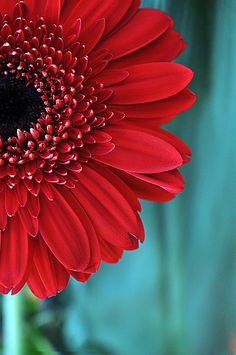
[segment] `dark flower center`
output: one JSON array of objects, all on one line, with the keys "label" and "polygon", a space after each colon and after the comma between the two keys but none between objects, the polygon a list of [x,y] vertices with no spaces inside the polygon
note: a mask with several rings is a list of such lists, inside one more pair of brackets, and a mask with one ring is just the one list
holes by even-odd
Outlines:
[{"label": "dark flower center", "polygon": [[16,136],[17,129],[21,129],[23,131],[27,131],[31,127],[33,122],[37,122],[38,117],[39,119],[44,108],[44,105],[40,95],[37,91],[32,85],[26,86],[26,80],[23,78],[16,78],[11,74],[7,74],[9,75],[0,76],[0,136],[5,140],[9,137]]}]

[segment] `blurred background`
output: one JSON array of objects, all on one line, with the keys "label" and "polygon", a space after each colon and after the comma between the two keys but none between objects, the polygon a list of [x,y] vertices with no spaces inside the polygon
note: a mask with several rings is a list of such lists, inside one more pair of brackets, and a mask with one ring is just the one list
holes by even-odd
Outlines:
[{"label": "blurred background", "polygon": [[167,128],[183,139],[192,148],[193,161],[182,169],[187,183],[185,191],[172,202],[161,204],[144,202],[142,215],[146,231],[146,241],[138,251],[126,253],[118,265],[102,265],[98,273],[84,285],[72,281],[67,289],[57,297],[43,302],[39,301],[25,291],[19,296],[2,298],[2,351],[4,355],[26,354],[133,355],[221,355],[236,354],[236,218],[235,214],[236,190],[235,186],[236,172],[236,0],[145,0],[142,6],[159,8],[169,13],[175,21],[175,29],[185,36],[188,47],[178,60],[195,70],[195,78],[191,85],[192,90],[197,93],[198,101],[192,109],[176,118]]}]

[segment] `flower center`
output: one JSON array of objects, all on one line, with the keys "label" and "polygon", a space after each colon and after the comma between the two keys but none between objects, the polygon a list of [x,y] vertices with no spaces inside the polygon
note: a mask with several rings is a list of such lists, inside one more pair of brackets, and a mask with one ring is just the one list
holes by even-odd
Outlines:
[{"label": "flower center", "polygon": [[1,75],[0,78],[0,133],[1,137],[5,140],[9,137],[16,136],[17,129],[21,129],[22,131],[29,130],[33,122],[36,122],[38,118],[40,118],[41,114],[44,109],[44,105],[40,95],[37,91],[32,85],[26,86],[26,80],[23,78],[16,78],[11,74],[6,75]]}]

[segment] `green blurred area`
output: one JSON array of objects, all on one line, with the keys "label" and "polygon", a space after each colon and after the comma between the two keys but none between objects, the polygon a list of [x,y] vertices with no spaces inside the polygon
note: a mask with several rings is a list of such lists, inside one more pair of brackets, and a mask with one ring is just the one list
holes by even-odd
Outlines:
[{"label": "green blurred area", "polygon": [[[236,172],[236,9],[236,0],[169,0],[142,2],[144,6],[156,7],[169,13],[175,19],[175,29],[185,36],[188,47],[178,61],[187,65],[195,71],[195,78],[190,87],[197,93],[198,101],[192,109],[175,119],[167,128],[187,142],[193,153],[192,163],[182,169],[187,183],[185,192],[168,204],[155,204],[144,202],[142,215],[146,232],[146,241],[138,251],[127,253],[118,265],[102,265],[98,273],[83,285],[72,281],[67,289],[56,298],[40,303],[26,292],[23,309],[26,322],[18,329],[24,336],[24,350],[17,344],[20,354],[38,354],[151,355],[221,355],[232,354],[236,343],[236,222],[235,210],[236,192],[235,186]],[[11,350],[5,350],[4,355],[11,355]],[[20,341],[16,334],[12,341]]]}]

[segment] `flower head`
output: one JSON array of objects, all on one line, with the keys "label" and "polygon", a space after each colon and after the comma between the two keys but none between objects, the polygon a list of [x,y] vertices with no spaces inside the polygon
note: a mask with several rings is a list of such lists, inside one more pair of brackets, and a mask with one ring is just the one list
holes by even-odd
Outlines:
[{"label": "flower head", "polygon": [[158,10],[139,8],[140,0],[92,0],[44,0],[6,1],[0,0],[0,228],[1,237],[0,258],[0,291],[16,293],[27,283],[33,293],[40,298],[54,295],[65,288],[70,276],[80,281],[86,281],[99,267],[101,261],[115,263],[121,258],[123,250],[135,250],[144,239],[143,227],[139,216],[140,206],[138,198],[167,202],[183,189],[183,179],[177,168],[189,161],[190,152],[187,146],[177,138],[159,127],[193,104],[195,97],[187,87],[192,78],[192,72],[184,66],[171,62],[185,47],[183,40],[173,29],[173,22],[170,17]]}]

